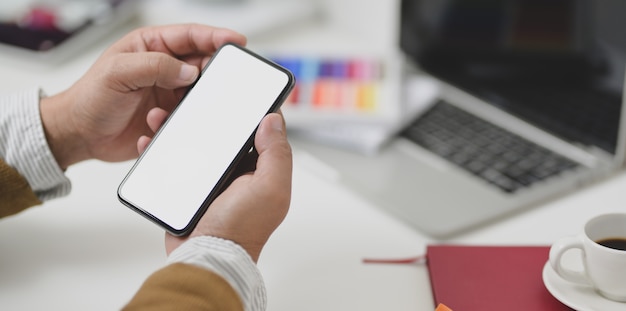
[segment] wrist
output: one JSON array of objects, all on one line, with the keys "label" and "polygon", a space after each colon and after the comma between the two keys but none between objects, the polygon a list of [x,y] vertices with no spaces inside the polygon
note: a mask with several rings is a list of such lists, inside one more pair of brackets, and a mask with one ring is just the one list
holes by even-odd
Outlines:
[{"label": "wrist", "polygon": [[50,149],[59,166],[64,170],[73,164],[89,158],[86,154],[86,148],[78,131],[71,118],[71,104],[65,92],[49,97],[42,97],[40,100],[40,113],[45,136]]}]

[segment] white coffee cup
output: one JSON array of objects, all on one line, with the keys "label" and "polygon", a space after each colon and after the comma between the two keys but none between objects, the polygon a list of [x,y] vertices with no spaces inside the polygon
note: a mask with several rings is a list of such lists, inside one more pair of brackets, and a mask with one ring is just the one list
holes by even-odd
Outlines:
[{"label": "white coffee cup", "polygon": [[[602,245],[597,242],[609,239],[617,239],[626,244],[626,214],[614,213],[616,214],[606,214],[594,217],[587,222],[582,233],[574,237],[565,237],[553,244],[550,250],[549,259],[550,265],[561,278],[570,282],[591,286],[604,297],[615,301],[626,302],[626,250],[613,248]],[[573,249],[580,249],[583,271],[578,271],[561,265],[562,258],[565,253]]]}]

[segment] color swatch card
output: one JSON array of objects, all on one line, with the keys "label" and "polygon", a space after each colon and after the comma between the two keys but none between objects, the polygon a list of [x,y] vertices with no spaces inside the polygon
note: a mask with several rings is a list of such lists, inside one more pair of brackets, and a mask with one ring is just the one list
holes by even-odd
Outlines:
[{"label": "color swatch card", "polygon": [[284,56],[269,57],[274,61],[292,71],[296,77],[296,85],[291,95],[283,105],[282,109],[291,126],[299,127],[312,125],[327,121],[376,122],[381,123],[391,121],[398,117],[400,109],[399,95],[400,91],[398,69],[391,66],[389,62],[380,57],[352,56],[315,56],[288,55]]}]

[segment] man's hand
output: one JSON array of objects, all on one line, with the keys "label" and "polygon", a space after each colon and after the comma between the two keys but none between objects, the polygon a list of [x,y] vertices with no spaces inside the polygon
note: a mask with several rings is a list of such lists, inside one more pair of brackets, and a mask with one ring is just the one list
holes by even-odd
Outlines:
[{"label": "man's hand", "polygon": [[255,147],[259,153],[255,171],[238,177],[210,206],[192,233],[187,237],[177,237],[166,234],[166,250],[168,254],[189,238],[197,236],[213,236],[233,241],[243,247],[256,263],[262,249],[272,233],[284,219],[288,211],[291,197],[292,167],[292,153],[287,138],[284,121],[280,114],[274,113],[265,117],[261,123],[255,137]]},{"label": "man's hand", "polygon": [[246,44],[246,38],[242,35],[227,29],[191,24],[141,28],[135,30],[118,41],[105,51],[83,77],[67,90],[56,95],[41,100],[41,115],[49,145],[59,165],[63,168],[80,161],[94,158],[107,161],[122,161],[138,157],[138,149],[154,132],[148,123],[162,122],[182,98],[188,86],[194,82],[202,68],[219,47],[226,43]]}]

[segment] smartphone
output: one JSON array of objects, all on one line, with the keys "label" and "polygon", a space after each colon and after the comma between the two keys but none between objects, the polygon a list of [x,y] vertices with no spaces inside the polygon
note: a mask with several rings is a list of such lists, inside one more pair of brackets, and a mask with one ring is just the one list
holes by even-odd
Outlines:
[{"label": "smartphone", "polygon": [[175,235],[181,236],[189,234],[213,201],[224,189],[240,163],[253,149],[256,130],[260,122],[266,114],[277,111],[294,86],[295,78],[289,70],[245,48],[232,44],[226,44],[216,52],[179,104],[155,135],[147,148],[137,160],[121,183],[117,192],[119,200],[125,205]]}]

